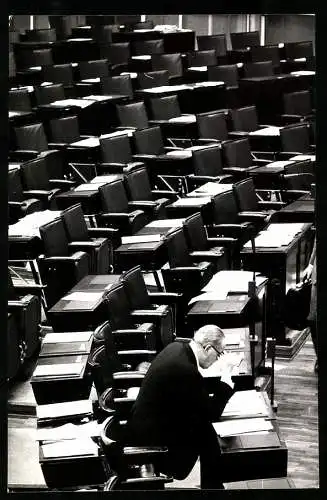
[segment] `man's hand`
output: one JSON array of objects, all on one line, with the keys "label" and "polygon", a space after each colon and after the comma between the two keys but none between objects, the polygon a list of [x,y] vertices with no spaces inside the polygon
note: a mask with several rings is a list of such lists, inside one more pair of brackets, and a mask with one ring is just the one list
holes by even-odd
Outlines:
[{"label": "man's hand", "polygon": [[308,264],[308,265],[305,269],[303,273],[303,277],[302,280],[304,281],[310,279],[312,274],[313,266],[312,264]]}]

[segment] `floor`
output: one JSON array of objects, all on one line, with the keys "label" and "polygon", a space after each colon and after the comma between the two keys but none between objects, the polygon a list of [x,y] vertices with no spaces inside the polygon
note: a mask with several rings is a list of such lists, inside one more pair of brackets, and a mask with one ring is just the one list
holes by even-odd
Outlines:
[{"label": "floor", "polygon": [[[319,488],[318,420],[318,394],[317,377],[314,373],[315,356],[310,336],[292,361],[278,359],[275,366],[276,374],[276,387],[275,398],[278,404],[278,411],[277,416],[282,436],[285,440],[288,448],[288,476],[294,488]],[[23,416],[9,416],[8,423],[8,484],[14,486],[20,484],[28,487],[37,486],[41,488],[45,486],[41,470],[38,461],[38,448],[35,442],[35,418]],[[183,481],[176,481],[166,486],[170,488],[199,488],[199,464],[197,463],[188,477]],[[29,382],[25,382],[15,388],[15,400],[20,399],[22,409],[25,404],[31,405],[35,403]],[[226,489],[261,488],[259,482],[226,483]]]}]

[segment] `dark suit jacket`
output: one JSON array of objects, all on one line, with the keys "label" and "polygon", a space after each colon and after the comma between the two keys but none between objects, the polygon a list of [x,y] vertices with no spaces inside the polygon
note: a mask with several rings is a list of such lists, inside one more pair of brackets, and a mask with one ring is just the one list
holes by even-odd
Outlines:
[{"label": "dark suit jacket", "polygon": [[163,349],[153,361],[144,379],[137,398],[133,406],[127,427],[127,439],[130,444],[139,445],[160,445],[168,447],[170,454],[168,472],[178,479],[184,479],[192,469],[198,456],[205,447],[219,447],[211,421],[217,421],[233,391],[229,385],[217,381],[217,390],[214,397],[210,398],[205,386],[204,379],[198,370],[194,354],[188,343],[180,342],[173,342]]}]

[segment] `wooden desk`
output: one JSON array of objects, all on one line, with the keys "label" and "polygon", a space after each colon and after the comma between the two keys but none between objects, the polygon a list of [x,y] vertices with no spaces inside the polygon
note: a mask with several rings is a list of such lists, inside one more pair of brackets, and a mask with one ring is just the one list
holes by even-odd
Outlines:
[{"label": "wooden desk", "polygon": [[287,168],[287,173],[297,173],[312,172],[312,162],[306,160],[300,161],[285,160],[287,161],[275,161],[269,164],[249,169],[249,176],[252,176],[256,189],[284,189],[284,183],[281,177]]},{"label": "wooden desk", "polygon": [[287,245],[279,247],[269,247],[261,248],[256,245],[256,254],[254,256],[251,248],[243,248],[241,251],[241,257],[243,264],[245,270],[255,270],[269,278],[268,288],[267,319],[267,336],[276,337],[278,345],[288,346],[290,350],[290,356],[295,346],[292,347],[292,340],[286,336],[288,331],[285,326],[282,319],[282,311],[284,298],[288,289],[300,281],[301,274],[306,266],[309,255],[309,250],[308,246],[312,239],[311,228],[311,224],[304,224],[299,233],[295,235],[291,242]]},{"label": "wooden desk", "polygon": [[183,224],[186,218],[180,218],[178,219],[158,219],[153,221],[149,223],[136,233],[136,236],[140,235],[148,235],[159,234],[164,237],[170,230],[183,227]]},{"label": "wooden desk", "polygon": [[284,207],[280,210],[275,212],[272,217],[271,222],[304,222],[313,224],[315,221],[315,201],[312,199],[299,199]]}]

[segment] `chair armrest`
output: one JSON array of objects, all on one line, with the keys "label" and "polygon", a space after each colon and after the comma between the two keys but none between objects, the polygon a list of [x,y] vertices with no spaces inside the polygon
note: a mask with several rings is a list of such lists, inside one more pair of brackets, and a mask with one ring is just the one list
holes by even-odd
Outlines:
[{"label": "chair armrest", "polygon": [[28,160],[34,158],[38,156],[39,152],[35,150],[21,150],[17,149],[9,152],[9,157],[11,158],[15,158],[23,160],[25,159]]},{"label": "chair armrest", "polygon": [[76,186],[76,182],[74,181],[69,180],[65,179],[50,179],[49,181],[50,185],[52,185],[56,188],[63,188],[68,187],[66,188],[71,188]]},{"label": "chair armrest", "polygon": [[24,202],[12,201],[8,201],[8,206],[10,206],[14,208],[19,208],[23,206],[24,204]]},{"label": "chair armrest", "polygon": [[93,249],[97,247],[97,243],[93,241],[71,241],[73,242],[69,242],[68,245],[69,250],[74,251],[81,251],[86,252],[90,249]]},{"label": "chair armrest", "polygon": [[88,228],[88,233],[91,238],[98,238],[96,237],[104,238],[108,239],[113,245],[114,248],[118,247],[121,243],[121,237],[119,233],[119,230],[114,228],[97,227],[95,228]]},{"label": "chair armrest", "polygon": [[179,193],[175,191],[163,190],[151,190],[152,194],[155,199],[159,199],[161,197],[168,198],[167,202],[168,201],[174,201],[178,198],[179,194]]},{"label": "chair armrest", "polygon": [[8,309],[20,309],[27,305],[25,304],[19,299],[15,300],[8,300]]},{"label": "chair armrest", "polygon": [[223,256],[224,252],[224,249],[221,247],[219,252],[211,250],[195,251],[190,252],[191,259],[192,258],[198,259],[202,258],[202,260],[207,258],[208,259],[214,257],[218,257],[216,258]]},{"label": "chair armrest", "polygon": [[215,233],[234,238],[237,238],[240,234],[241,233],[247,230],[250,231],[252,228],[251,224],[241,223],[239,224],[213,224],[210,228],[211,232],[215,232]]},{"label": "chair armrest", "polygon": [[44,257],[43,260],[44,262],[49,263],[56,263],[54,262],[63,263],[70,263],[78,261],[80,258],[86,255],[87,256],[86,252],[78,251],[73,254],[69,256],[62,256]]},{"label": "chair armrest", "polygon": [[230,139],[234,139],[245,138],[249,136],[249,132],[245,131],[230,131],[229,133],[228,131],[228,136]]},{"label": "chair armrest", "polygon": [[154,201],[147,200],[144,200],[140,201],[129,201],[128,203],[128,207],[131,208],[135,208],[135,209],[144,211],[150,209],[154,209],[156,206],[156,202]]},{"label": "chair armrest", "polygon": [[271,210],[278,210],[286,205],[286,203],[285,202],[277,201],[258,201],[258,205],[264,209]]},{"label": "chair armrest", "polygon": [[183,296],[184,295],[180,293],[168,292],[148,292],[148,295],[152,304],[159,304],[168,305],[175,304],[181,300]]}]

